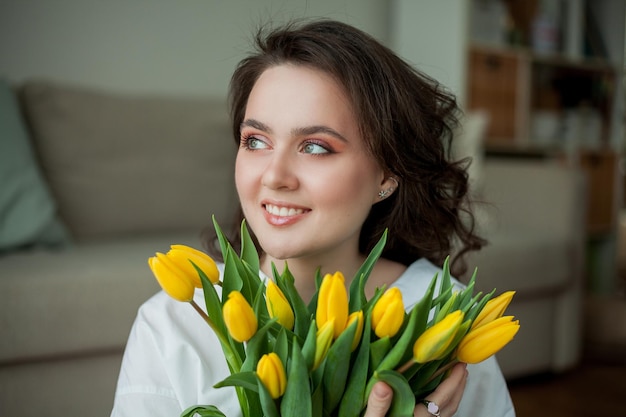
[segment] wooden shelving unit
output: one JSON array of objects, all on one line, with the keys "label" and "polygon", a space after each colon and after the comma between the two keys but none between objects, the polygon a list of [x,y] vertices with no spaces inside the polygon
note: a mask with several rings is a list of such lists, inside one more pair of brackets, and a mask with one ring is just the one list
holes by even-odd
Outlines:
[{"label": "wooden shelving unit", "polygon": [[[486,7],[495,5],[500,14],[505,6],[510,36],[494,36],[494,42],[489,42],[480,27],[479,36],[468,41],[467,108],[486,111],[490,119],[485,145],[487,155],[512,158],[552,158],[564,163],[575,164],[585,172],[587,180],[587,217],[588,257],[597,261],[588,263],[589,282],[610,280],[616,273],[616,247],[619,212],[624,209],[624,176],[620,168],[625,146],[624,124],[625,120],[624,59],[626,0],[470,0],[471,12],[484,12]],[[541,51],[532,40],[533,22],[546,6],[558,11],[559,36],[557,44]],[[486,22],[471,15],[470,22]],[[470,25],[470,33],[475,33]]]}]

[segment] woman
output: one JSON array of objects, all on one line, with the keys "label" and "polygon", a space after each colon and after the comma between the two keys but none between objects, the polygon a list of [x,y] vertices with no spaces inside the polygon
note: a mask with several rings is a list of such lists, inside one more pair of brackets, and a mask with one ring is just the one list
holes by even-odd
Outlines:
[{"label": "woman", "polygon": [[[319,267],[322,273],[342,271],[345,277],[353,276],[385,228],[389,229],[388,243],[368,282],[368,296],[381,285],[398,286],[404,294],[406,308],[411,308],[420,298],[447,255],[455,252],[457,262],[466,251],[480,248],[484,241],[474,234],[472,216],[468,209],[466,162],[449,162],[447,155],[458,110],[454,98],[365,33],[343,23],[331,21],[316,21],[299,25],[290,25],[266,34],[261,31],[257,37],[258,51],[241,62],[231,80],[230,101],[234,135],[239,146],[234,174],[242,212],[258,244],[262,272],[270,277],[272,262],[280,269],[287,261],[303,299],[308,300],[315,291],[314,274]],[[202,324],[192,311],[160,293],[143,305],[131,332],[120,375],[113,416],[131,415],[139,410],[145,415],[174,415],[192,404],[215,404],[227,415],[236,415],[238,405],[234,395],[211,386],[229,374],[223,357],[214,353],[220,346],[213,335],[193,331]],[[429,396],[430,407],[418,403],[414,416],[494,416],[515,416],[504,379],[493,358],[475,366],[457,365],[447,379]],[[381,382],[374,387],[368,401],[366,417],[385,416],[394,393]]]}]

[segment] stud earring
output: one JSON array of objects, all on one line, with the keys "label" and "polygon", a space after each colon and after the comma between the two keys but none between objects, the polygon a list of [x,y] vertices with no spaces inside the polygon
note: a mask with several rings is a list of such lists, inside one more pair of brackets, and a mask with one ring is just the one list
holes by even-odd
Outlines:
[{"label": "stud earring", "polygon": [[380,199],[383,199],[387,197],[393,190],[393,188],[387,188],[389,189],[379,191],[378,195]]},{"label": "stud earring", "polygon": [[390,177],[388,178],[396,183],[396,187],[390,187],[384,190],[379,191],[378,195],[380,199],[383,199],[389,196],[398,186],[399,185],[397,180],[393,177]]}]

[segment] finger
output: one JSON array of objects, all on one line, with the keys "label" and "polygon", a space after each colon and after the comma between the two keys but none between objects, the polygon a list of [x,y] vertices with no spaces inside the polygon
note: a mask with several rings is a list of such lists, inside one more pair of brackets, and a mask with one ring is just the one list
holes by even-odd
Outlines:
[{"label": "finger", "polygon": [[462,378],[457,390],[456,389],[450,403],[457,406],[452,409],[455,413],[461,400],[467,383],[469,373],[465,366],[461,367],[463,371],[461,375]]},{"label": "finger", "polygon": [[[433,393],[428,396],[427,400],[435,403],[439,408],[441,416],[452,416],[457,410],[464,391],[467,379],[467,375],[466,364],[460,363],[453,367],[450,374],[437,388]],[[417,405],[416,410],[415,417],[432,416],[426,409],[425,405]]]},{"label": "finger", "polygon": [[364,417],[384,417],[389,409],[393,398],[393,391],[388,385],[382,382],[377,382],[373,387],[367,403],[367,408]]}]

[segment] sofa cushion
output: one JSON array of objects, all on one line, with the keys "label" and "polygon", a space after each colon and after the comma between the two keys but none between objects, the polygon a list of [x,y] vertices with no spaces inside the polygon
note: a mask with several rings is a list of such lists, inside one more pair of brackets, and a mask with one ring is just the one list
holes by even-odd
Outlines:
[{"label": "sofa cushion", "polygon": [[575,243],[557,237],[552,239],[549,235],[538,237],[536,233],[529,233],[521,230],[514,233],[498,233],[489,235],[489,245],[477,252],[472,252],[468,257],[468,265],[472,270],[477,267],[477,287],[482,291],[489,291],[495,287],[498,293],[507,290],[517,291],[516,300],[529,297],[547,297],[564,291],[574,286],[575,275],[571,267],[573,257],[575,253]]},{"label": "sofa cushion", "polygon": [[138,308],[149,297],[159,291],[159,287],[148,266],[147,259],[156,252],[166,252],[171,244],[181,243],[200,248],[200,234],[196,232],[125,238],[79,244],[62,251],[37,251],[12,253],[2,258],[2,278],[0,282],[0,326],[3,335],[0,339],[0,363],[20,361],[30,358],[67,357],[72,355],[123,349]]},{"label": "sofa cushion", "polygon": [[21,247],[39,244],[48,245],[57,245],[67,243],[69,239],[65,229],[58,218],[55,204],[37,166],[28,135],[20,115],[17,101],[7,80],[0,79],[0,244],[0,253]]},{"label": "sofa cushion", "polygon": [[59,206],[60,214],[75,237],[80,240],[170,230],[196,230],[211,224],[211,215],[215,214],[222,225],[230,222],[236,199],[233,182],[232,166],[236,147],[232,139],[225,101],[206,98],[142,97],[102,92],[95,90],[43,81],[31,81],[24,84],[21,93],[25,114],[32,128],[34,143],[41,157],[42,168]]}]

